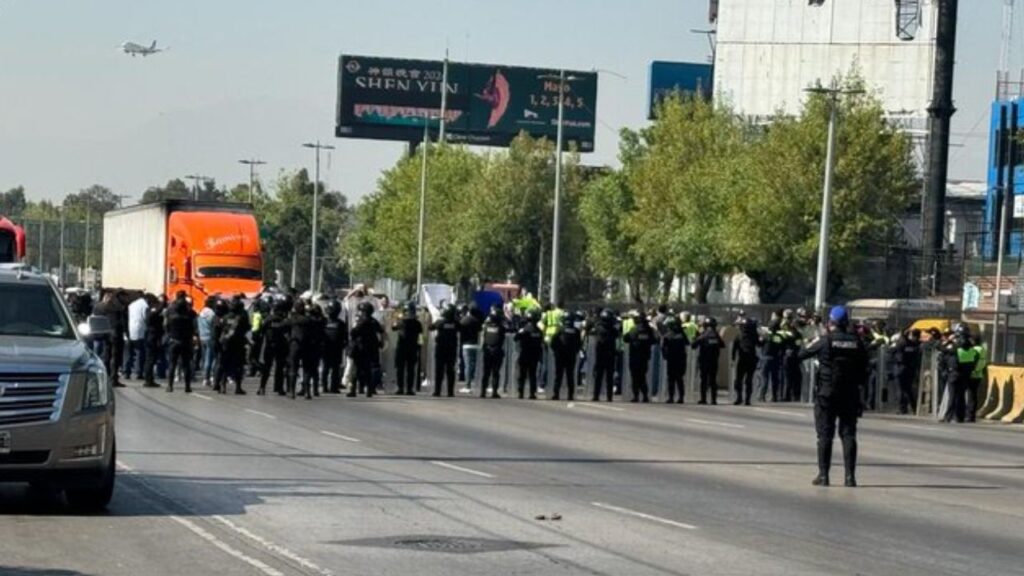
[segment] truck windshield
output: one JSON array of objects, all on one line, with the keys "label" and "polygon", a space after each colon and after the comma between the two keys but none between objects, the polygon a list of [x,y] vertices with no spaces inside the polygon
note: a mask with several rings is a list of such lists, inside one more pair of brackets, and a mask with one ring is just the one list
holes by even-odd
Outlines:
[{"label": "truck windshield", "polygon": [[200,255],[196,257],[195,266],[196,277],[210,279],[233,279],[254,280],[258,281],[262,279],[262,263],[259,257],[245,256]]},{"label": "truck windshield", "polygon": [[15,252],[15,239],[13,234],[5,230],[0,230],[0,263],[10,263],[16,261]]},{"label": "truck windshield", "polygon": [[72,339],[75,335],[57,297],[49,286],[40,284],[0,284],[0,336],[33,336]]}]

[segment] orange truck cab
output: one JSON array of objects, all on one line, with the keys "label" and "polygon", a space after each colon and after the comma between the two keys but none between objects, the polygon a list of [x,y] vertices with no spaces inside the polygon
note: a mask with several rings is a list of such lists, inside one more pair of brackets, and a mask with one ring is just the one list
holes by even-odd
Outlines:
[{"label": "orange truck cab", "polygon": [[136,206],[107,213],[104,218],[103,283],[105,287],[143,290],[156,294],[164,294],[171,298],[179,291],[185,291],[191,298],[196,309],[200,309],[209,296],[243,294],[253,298],[263,288],[263,270],[262,251],[256,219],[248,205],[206,202],[165,201],[159,203]]},{"label": "orange truck cab", "polygon": [[26,237],[23,229],[16,225],[6,218],[0,216],[0,263],[14,263],[19,262],[25,257],[26,243]]}]

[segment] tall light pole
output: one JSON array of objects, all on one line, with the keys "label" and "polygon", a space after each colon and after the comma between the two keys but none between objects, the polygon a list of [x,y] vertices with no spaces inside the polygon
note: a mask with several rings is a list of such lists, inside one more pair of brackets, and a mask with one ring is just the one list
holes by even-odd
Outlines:
[{"label": "tall light pole", "polygon": [[316,290],[316,270],[317,248],[318,220],[319,187],[320,181],[320,150],[335,150],[334,146],[322,144],[318,140],[314,143],[303,143],[303,147],[310,148],[315,150],[315,167],[314,192],[312,214],[312,232],[311,251],[310,274],[310,291]]},{"label": "tall light pole", "polygon": [[830,111],[826,160],[823,189],[822,212],[820,227],[814,310],[820,312],[824,309],[827,290],[827,282],[829,267],[829,239],[831,215],[833,181],[835,161],[836,128],[838,113],[838,102],[841,95],[861,94],[864,90],[847,90],[836,87],[825,88],[819,87],[806,89],[808,93],[825,95],[828,99]]},{"label": "tall light pole", "polygon": [[[418,302],[421,298],[423,277],[424,257],[424,242],[425,226],[426,204],[427,177],[429,138],[429,127],[431,122],[439,118],[431,115],[424,123],[424,133],[422,147],[421,180],[419,204],[418,238],[417,245],[417,264],[416,297]],[[443,128],[443,116],[441,117],[441,125]]]},{"label": "tall light pole", "polygon": [[557,306],[558,302],[559,280],[559,259],[561,216],[562,159],[564,136],[564,106],[567,88],[567,82],[578,80],[578,77],[566,75],[564,68],[557,75],[545,74],[537,77],[543,80],[558,80],[558,106],[557,125],[554,204],[552,242],[550,302]]},{"label": "tall light pole", "polygon": [[1000,321],[999,317],[1001,306],[1001,287],[1003,276],[1003,269],[1006,238],[1010,235],[1005,233],[1009,224],[1009,214],[1013,211],[1014,191],[1007,187],[1003,186],[1001,192],[1010,196],[1003,206],[999,228],[999,235],[996,278],[993,322],[993,330],[989,358],[993,361],[997,360],[998,340]]},{"label": "tall light pole", "polygon": [[249,167],[249,204],[254,205],[254,195],[255,173],[255,166],[267,164],[266,162],[258,159],[252,158],[254,159],[242,160],[237,161],[241,164],[248,165]]},{"label": "tall light pole", "polygon": [[442,80],[442,86],[441,107],[438,142],[443,144],[446,134],[446,119],[448,96],[449,57],[447,48],[443,65]]},{"label": "tall light pole", "polygon": [[193,174],[185,176],[185,179],[191,180],[193,183],[193,201],[199,202],[199,181],[204,183],[212,180],[212,178],[206,176]]}]

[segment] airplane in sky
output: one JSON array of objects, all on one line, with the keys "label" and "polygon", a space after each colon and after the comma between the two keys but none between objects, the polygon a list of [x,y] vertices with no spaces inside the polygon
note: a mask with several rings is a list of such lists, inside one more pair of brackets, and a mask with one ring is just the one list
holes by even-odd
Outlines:
[{"label": "airplane in sky", "polygon": [[140,55],[144,57],[158,53],[167,50],[169,47],[158,48],[155,39],[149,47],[132,42],[125,42],[120,47],[123,52],[132,56]]}]

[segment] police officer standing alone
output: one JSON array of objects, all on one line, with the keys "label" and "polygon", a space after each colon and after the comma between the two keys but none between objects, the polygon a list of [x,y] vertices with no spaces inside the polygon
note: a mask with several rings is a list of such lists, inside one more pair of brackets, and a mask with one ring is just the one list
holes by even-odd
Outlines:
[{"label": "police officer standing alone", "polygon": [[534,310],[529,313],[528,320],[515,335],[514,339],[519,344],[518,375],[517,381],[519,400],[524,398],[526,380],[529,380],[530,390],[529,399],[537,400],[537,376],[538,366],[542,358],[544,347],[544,334],[538,326],[541,317],[540,310]]},{"label": "police officer standing alone", "polygon": [[423,332],[423,326],[416,316],[416,306],[415,302],[409,302],[401,318],[395,321],[392,326],[392,330],[397,333],[397,339],[395,355],[397,388],[398,395],[415,396],[415,385],[418,373],[418,365],[420,354],[420,342]]},{"label": "police officer standing alone", "polygon": [[483,343],[482,347],[483,357],[483,376],[481,382],[480,398],[485,398],[488,386],[491,386],[493,399],[500,398],[499,392],[500,380],[505,354],[505,342],[509,327],[506,321],[501,308],[496,305],[491,308],[490,313],[483,325]]},{"label": "police officer standing alone", "polygon": [[629,359],[629,366],[632,384],[632,395],[631,402],[636,403],[642,399],[643,403],[649,403],[648,373],[652,350],[657,343],[657,335],[649,322],[645,313],[641,311],[636,314],[636,326],[624,336],[624,342],[628,345]]},{"label": "police officer standing alone", "polygon": [[861,339],[849,332],[849,316],[846,307],[838,306],[831,310],[828,332],[808,345],[799,355],[801,360],[816,358],[819,365],[814,392],[814,407],[819,471],[812,484],[816,486],[828,486],[833,443],[837,420],[842,443],[845,468],[845,486],[852,487],[857,485],[855,476],[857,455],[857,421],[862,413],[862,390],[866,383],[868,367],[868,352]]},{"label": "police officer standing alone", "polygon": [[551,400],[559,400],[563,379],[567,381],[568,391],[568,400],[572,402],[575,398],[576,386],[576,364],[582,345],[582,334],[575,324],[576,317],[570,313],[565,313],[562,318],[562,326],[558,328],[552,338],[551,347],[555,360],[555,379],[553,393]]},{"label": "police officer standing alone", "polygon": [[458,353],[459,335],[459,325],[456,319],[456,308],[449,303],[442,312],[442,317],[431,325],[431,331],[435,333],[435,357],[434,386],[433,397],[441,396],[442,385],[445,377],[447,377],[447,396],[453,398],[456,375],[456,365]]},{"label": "police officer standing alone", "polygon": [[665,333],[661,342],[662,355],[666,364],[668,395],[666,402],[684,404],[685,392],[685,378],[687,362],[687,353],[690,345],[681,322],[676,316],[667,316],[664,322]]},{"label": "police officer standing alone", "polygon": [[185,292],[180,291],[175,294],[175,299],[169,308],[166,322],[169,345],[169,369],[167,391],[172,393],[179,366],[183,375],[186,393],[191,393],[193,348],[193,340],[196,335],[196,314],[187,300]]},{"label": "police officer standing alone", "polygon": [[707,318],[704,323],[704,330],[692,344],[697,351],[698,368],[700,373],[700,399],[698,404],[703,405],[707,404],[707,396],[710,391],[711,405],[717,405],[717,380],[719,365],[719,356],[724,344],[717,330],[717,322],[712,318]]},{"label": "police officer standing alone", "polygon": [[598,403],[603,386],[606,390],[606,398],[609,403],[613,401],[614,388],[613,384],[616,361],[617,343],[620,336],[620,330],[612,310],[605,308],[601,313],[589,337],[595,338],[595,353],[593,375],[593,389],[592,400]]}]

